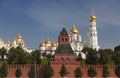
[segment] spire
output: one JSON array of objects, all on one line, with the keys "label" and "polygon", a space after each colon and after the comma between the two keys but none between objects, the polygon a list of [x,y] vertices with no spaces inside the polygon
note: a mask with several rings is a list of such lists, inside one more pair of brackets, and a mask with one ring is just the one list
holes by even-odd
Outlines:
[{"label": "spire", "polygon": [[96,21],[96,16],[94,14],[93,8],[92,11],[90,18],[89,17],[90,23],[92,21]]},{"label": "spire", "polygon": [[63,27],[61,32],[60,33],[61,36],[68,36],[68,34],[65,28],[66,27]]},{"label": "spire", "polygon": [[66,26],[64,23],[62,28],[65,28]]},{"label": "spire", "polygon": [[91,16],[94,16],[94,12],[92,7],[92,11]]}]

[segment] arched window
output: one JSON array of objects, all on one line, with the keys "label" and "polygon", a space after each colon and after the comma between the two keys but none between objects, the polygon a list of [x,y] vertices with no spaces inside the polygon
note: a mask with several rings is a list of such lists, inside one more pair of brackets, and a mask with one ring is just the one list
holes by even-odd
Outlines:
[{"label": "arched window", "polygon": [[69,39],[65,38],[66,41],[69,41],[67,40]]},{"label": "arched window", "polygon": [[64,42],[64,38],[62,38],[62,42]]}]

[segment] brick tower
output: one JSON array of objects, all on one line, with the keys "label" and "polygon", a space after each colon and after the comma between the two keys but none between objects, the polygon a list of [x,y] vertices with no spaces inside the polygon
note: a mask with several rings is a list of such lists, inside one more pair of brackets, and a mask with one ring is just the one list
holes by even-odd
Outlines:
[{"label": "brick tower", "polygon": [[80,62],[76,61],[76,57],[70,45],[70,39],[68,34],[65,28],[62,28],[62,32],[61,30],[59,37],[58,38],[58,43],[59,43],[57,48],[55,52],[54,59],[54,60],[50,62],[51,65],[54,70],[54,77],[58,78],[59,76],[60,78],[60,74],[59,74],[62,64],[64,64],[68,72],[70,72],[65,76],[68,77],[74,77],[74,71],[80,64]]}]

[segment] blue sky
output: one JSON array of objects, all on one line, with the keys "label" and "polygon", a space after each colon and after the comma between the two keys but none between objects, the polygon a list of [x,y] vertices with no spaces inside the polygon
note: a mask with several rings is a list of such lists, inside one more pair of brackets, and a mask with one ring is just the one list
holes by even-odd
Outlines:
[{"label": "blue sky", "polygon": [[23,37],[26,43],[26,45],[27,47],[38,48],[38,47],[40,43],[41,42],[49,38],[52,41],[57,41],[57,38],[61,29],[65,23],[67,31],[69,32],[74,23],[77,27],[79,31],[79,33],[82,37],[83,42],[84,41],[86,36],[86,30],[88,29],[89,25],[89,21],[88,19],[91,13],[92,7],[94,10],[94,14],[96,15],[97,19],[98,40],[101,47],[102,48],[112,48],[112,50],[115,46],[120,45],[120,0],[0,0],[0,39],[1,37],[4,41],[11,40],[18,34],[20,33]]}]

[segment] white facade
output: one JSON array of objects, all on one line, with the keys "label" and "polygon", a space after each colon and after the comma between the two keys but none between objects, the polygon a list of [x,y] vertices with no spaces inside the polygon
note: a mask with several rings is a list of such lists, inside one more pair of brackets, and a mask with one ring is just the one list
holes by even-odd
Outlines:
[{"label": "white facade", "polygon": [[88,30],[87,31],[86,41],[85,42],[84,47],[88,47],[93,49],[97,49],[95,50],[99,51],[97,50],[101,47],[98,45],[98,37],[96,27],[96,18],[93,13],[92,11],[92,15],[90,17],[90,25]]},{"label": "white facade", "polygon": [[56,47],[57,49],[57,43],[55,42],[51,42],[49,39],[41,43],[40,44],[39,48],[41,52],[41,57],[42,59],[46,59],[46,55],[50,55],[48,54],[54,55],[55,53]]},{"label": "white facade", "polygon": [[81,40],[81,35],[79,35],[79,33],[75,25],[74,25],[70,32],[70,43],[72,44],[70,44],[73,50],[73,51],[77,52],[81,52],[82,48],[83,50],[82,38]]},{"label": "white facade", "polygon": [[0,48],[5,47],[3,48],[7,49],[8,52],[10,48],[14,47],[15,48],[19,46],[22,48],[24,48],[22,49],[30,53],[31,52],[33,51],[26,48],[28,47],[25,47],[25,43],[21,35],[19,34],[10,42],[11,41],[4,42],[1,38],[0,41]]},{"label": "white facade", "polygon": [[[82,52],[81,52],[83,48],[88,47],[89,48],[96,49],[98,52],[98,50],[100,47],[98,44],[98,38],[96,26],[96,15],[95,17],[92,10],[92,14],[89,19],[90,21],[90,25],[87,31],[86,40],[85,40],[83,44],[83,42],[80,34],[79,33],[77,27],[76,29],[76,25],[75,25],[71,28],[69,36],[70,38],[70,44],[74,52],[78,57],[79,53],[80,55],[81,53],[82,59],[86,59],[86,55]],[[41,53],[44,53],[42,54],[46,53],[51,54],[52,53],[53,55],[57,47],[57,44],[53,49],[51,42],[48,40],[48,43],[46,43],[47,41],[43,42],[39,45],[41,45],[40,47]]]}]

